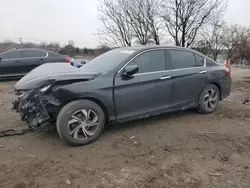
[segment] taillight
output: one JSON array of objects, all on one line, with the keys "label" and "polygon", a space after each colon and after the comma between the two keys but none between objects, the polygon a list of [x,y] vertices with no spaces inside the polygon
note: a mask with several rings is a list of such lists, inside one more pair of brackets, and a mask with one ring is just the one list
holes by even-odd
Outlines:
[{"label": "taillight", "polygon": [[231,70],[229,69],[225,69],[226,74],[229,76],[231,76]]},{"label": "taillight", "polygon": [[224,65],[225,71],[228,76],[231,76],[231,72],[230,63],[230,59],[229,61],[225,61]]},{"label": "taillight", "polygon": [[71,58],[69,56],[65,58],[66,62],[71,62]]}]

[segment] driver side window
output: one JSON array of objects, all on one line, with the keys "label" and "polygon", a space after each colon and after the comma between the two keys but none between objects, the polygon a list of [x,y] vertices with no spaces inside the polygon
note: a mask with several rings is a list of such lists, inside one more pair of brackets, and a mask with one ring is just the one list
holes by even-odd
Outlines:
[{"label": "driver side window", "polygon": [[158,71],[162,71],[166,70],[165,52],[164,50],[156,50],[152,51],[149,51],[142,54],[138,56],[128,64],[131,65],[138,65],[139,67],[139,72],[136,74],[141,73],[154,72]]}]

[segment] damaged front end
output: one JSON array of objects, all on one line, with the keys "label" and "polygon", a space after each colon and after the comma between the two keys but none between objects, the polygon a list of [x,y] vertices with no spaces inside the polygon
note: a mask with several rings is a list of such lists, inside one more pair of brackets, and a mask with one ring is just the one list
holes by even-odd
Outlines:
[{"label": "damaged front end", "polygon": [[36,129],[43,126],[52,125],[55,120],[53,115],[56,111],[57,107],[61,105],[60,104],[52,95],[46,94],[45,95],[46,90],[45,92],[46,87],[45,87],[41,89],[33,89],[25,91],[17,91],[16,95],[19,97],[13,103],[13,109],[20,114],[21,120],[27,122],[30,128]]},{"label": "damaged front end", "polygon": [[87,73],[82,70],[84,69],[76,68],[71,65],[63,63],[45,63],[30,72],[17,82],[14,86],[15,91],[18,99],[13,102],[13,109],[19,113],[23,121],[27,122],[30,128],[36,129],[40,127],[45,127],[48,125],[55,125],[57,116],[60,110],[67,101],[72,97],[72,93],[62,88],[69,86],[74,83],[80,82],[84,82],[95,78],[101,74],[97,73]]}]

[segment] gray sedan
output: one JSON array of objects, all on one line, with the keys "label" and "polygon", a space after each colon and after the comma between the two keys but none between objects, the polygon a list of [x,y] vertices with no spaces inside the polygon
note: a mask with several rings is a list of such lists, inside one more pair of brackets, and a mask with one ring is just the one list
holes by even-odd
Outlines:
[{"label": "gray sedan", "polygon": [[178,47],[158,46],[152,46],[148,47],[138,47],[120,48],[112,50],[92,60],[80,68],[76,68],[70,65],[59,63],[42,65],[31,72],[20,80],[14,87],[19,95],[18,99],[14,103],[14,109],[20,113],[22,120],[27,122],[34,129],[45,126],[55,126],[61,138],[71,145],[81,145],[89,143],[98,138],[106,124],[115,124],[129,120],[154,116],[163,113],[192,108],[196,108],[199,113],[213,113],[218,105],[219,101],[229,96],[231,88],[231,83],[230,70],[195,51],[188,49]]}]

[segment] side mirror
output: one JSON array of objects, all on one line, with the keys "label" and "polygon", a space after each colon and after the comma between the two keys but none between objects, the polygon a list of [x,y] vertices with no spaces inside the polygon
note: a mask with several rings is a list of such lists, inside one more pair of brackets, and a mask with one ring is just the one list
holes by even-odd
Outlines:
[{"label": "side mirror", "polygon": [[0,63],[2,61],[2,57],[0,57]]},{"label": "side mirror", "polygon": [[123,76],[131,76],[135,74],[139,71],[139,66],[137,65],[132,65],[125,67],[125,68],[122,73]]},{"label": "side mirror", "polygon": [[84,65],[86,64],[86,61],[81,61],[81,64]]}]

